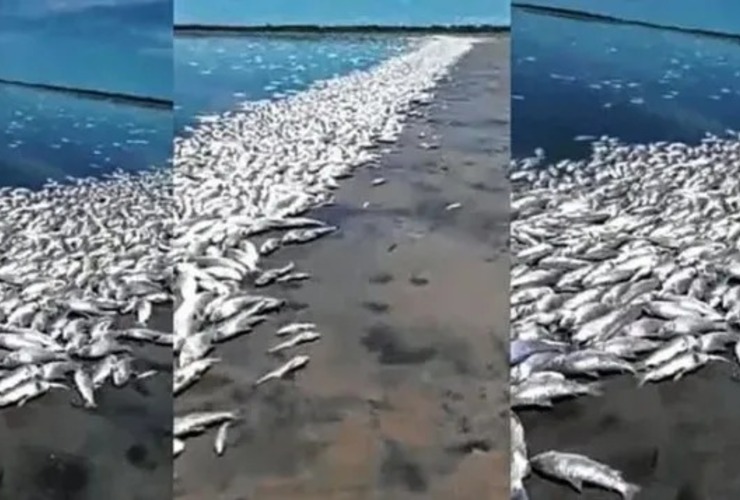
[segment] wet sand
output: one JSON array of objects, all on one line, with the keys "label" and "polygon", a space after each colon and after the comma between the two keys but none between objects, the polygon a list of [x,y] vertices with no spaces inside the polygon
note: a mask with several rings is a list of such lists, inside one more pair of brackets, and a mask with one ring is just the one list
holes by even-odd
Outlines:
[{"label": "wet sand", "polygon": [[[716,500],[740,498],[740,476],[738,469],[740,446],[740,383],[733,378],[733,368],[727,364],[710,366],[675,383],[650,384],[638,389],[635,379],[621,376],[608,382],[605,396],[600,398],[580,398],[556,404],[554,410],[546,412],[519,412],[524,426],[531,455],[550,449],[581,453],[623,471],[626,478],[644,488],[636,499],[663,500]],[[616,494],[587,487],[581,495],[567,486],[533,476],[525,482],[531,500],[607,500],[620,498]]]},{"label": "wet sand", "polygon": [[[282,249],[269,259],[272,266],[294,261],[298,269],[312,273],[312,279],[299,286],[268,288],[268,293],[288,299],[288,307],[248,336],[229,343],[216,352],[225,359],[176,401],[176,413],[205,408],[241,410],[245,418],[231,430],[225,455],[218,459],[213,452],[214,431],[187,441],[187,449],[176,462],[175,496],[182,500],[403,500],[426,499],[487,500],[508,498],[507,342],[508,336],[508,198],[504,169],[509,159],[509,38],[503,36],[479,45],[460,62],[438,89],[438,99],[411,118],[400,140],[375,167],[362,168],[338,190],[336,204],[311,214],[341,226],[338,233],[307,246]],[[290,352],[308,354],[312,362],[291,380],[272,382],[251,390],[252,382],[281,361],[264,353],[277,342],[276,327],[292,320],[317,322],[323,338]],[[388,182],[374,188],[371,181],[382,175]],[[425,149],[419,144],[438,141],[439,149]],[[457,201],[463,206],[449,211],[444,208]]]},{"label": "wet sand", "polygon": [[[140,348],[136,354],[142,358],[134,363],[138,372],[157,367],[163,372],[150,378],[130,383],[122,388],[116,388],[109,384],[96,392],[97,410],[82,409],[80,396],[73,389],[69,391],[54,390],[22,407],[13,407],[0,410],[0,500],[163,500],[172,497],[172,479],[171,440],[168,436],[172,423],[172,402],[171,351],[166,348]],[[156,310],[150,327],[171,332],[171,310]]]}]

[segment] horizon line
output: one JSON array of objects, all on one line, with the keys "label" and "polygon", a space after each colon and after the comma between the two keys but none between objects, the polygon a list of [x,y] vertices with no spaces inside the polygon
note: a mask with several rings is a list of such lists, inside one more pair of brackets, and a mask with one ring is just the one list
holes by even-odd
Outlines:
[{"label": "horizon line", "polygon": [[740,41],[740,33],[736,33],[697,28],[682,27],[677,25],[665,24],[653,22],[622,18],[604,14],[600,14],[573,9],[558,7],[552,7],[522,2],[512,2],[511,7],[546,15],[554,17],[564,17],[576,20],[636,26],[654,29],[690,34],[736,41]]},{"label": "horizon line", "polygon": [[174,106],[174,102],[170,100],[154,97],[116,92],[97,90],[83,88],[33,82],[19,80],[7,79],[0,77],[0,85],[10,86],[24,88],[67,94],[83,98],[98,100],[104,100],[112,102],[150,108],[172,110]]},{"label": "horizon line", "polygon": [[184,35],[203,33],[247,34],[252,33],[304,33],[309,34],[332,33],[433,33],[502,33],[511,31],[510,25],[479,24],[436,25],[413,26],[409,25],[381,25],[369,24],[335,25],[295,24],[234,25],[194,24],[174,24],[173,33]]}]

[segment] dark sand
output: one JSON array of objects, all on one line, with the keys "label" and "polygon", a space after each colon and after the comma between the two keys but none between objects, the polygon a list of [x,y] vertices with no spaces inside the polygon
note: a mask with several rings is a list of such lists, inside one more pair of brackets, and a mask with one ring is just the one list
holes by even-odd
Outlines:
[{"label": "dark sand", "polygon": [[[606,395],[600,398],[581,398],[559,403],[549,412],[520,412],[531,455],[550,449],[580,453],[601,461],[624,472],[626,479],[643,487],[643,491],[636,499],[657,500],[740,500],[740,382],[733,379],[733,369],[728,365],[706,367],[676,383],[668,382],[637,388],[635,378],[619,377],[608,383]],[[580,495],[568,487],[533,476],[525,482],[531,500],[618,500],[618,495],[588,487]]]},{"label": "dark sand", "polygon": [[[177,413],[205,408],[242,410],[246,418],[231,431],[225,456],[217,458],[212,450],[215,431],[187,441],[187,450],[176,461],[175,495],[180,500],[415,500],[505,500],[508,496],[507,340],[508,336],[508,195],[504,170],[509,158],[509,41],[504,37],[478,45],[440,86],[436,102],[420,111],[429,118],[413,117],[399,142],[381,162],[381,168],[362,169],[337,192],[337,203],[314,214],[341,226],[339,233],[313,244],[278,251],[271,260],[275,266],[293,260],[299,269],[313,273],[313,278],[299,287],[270,288],[269,293],[286,298],[290,307],[245,338],[228,343],[216,352],[225,359],[175,402]],[[276,343],[275,328],[289,320],[316,321],[325,337],[291,352],[311,355],[310,365],[292,380],[272,382],[251,391],[251,382],[280,362],[264,353]],[[440,135],[442,147],[425,151],[418,144]],[[389,183],[371,188],[371,179],[383,175]],[[451,202],[463,203],[457,211],[444,211]]]},{"label": "dark sand", "polygon": [[[81,399],[74,389],[67,391],[56,390],[19,408],[0,409],[0,500],[164,500],[172,497],[172,446],[169,434],[172,425],[171,366],[171,350],[163,348],[148,348],[136,354],[143,358],[134,365],[140,371],[155,368],[163,370],[159,375],[118,388],[108,385],[95,393],[99,407],[96,411],[80,408]],[[171,332],[171,310],[157,310],[150,327]]]}]

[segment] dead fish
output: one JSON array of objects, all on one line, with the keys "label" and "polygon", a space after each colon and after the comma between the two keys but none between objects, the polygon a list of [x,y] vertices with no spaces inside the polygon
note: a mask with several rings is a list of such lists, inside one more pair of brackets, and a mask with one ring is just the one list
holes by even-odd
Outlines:
[{"label": "dead fish", "polygon": [[283,378],[287,375],[297,370],[304,368],[309,363],[309,357],[304,355],[297,355],[276,369],[269,372],[257,380],[254,384],[255,386],[260,385],[270,380]]},{"label": "dead fish", "polygon": [[547,476],[551,476],[568,483],[578,492],[582,492],[584,483],[593,484],[605,489],[614,491],[620,494],[624,500],[632,500],[640,492],[641,488],[624,480],[622,473],[604,464],[595,461],[582,455],[552,451],[548,451],[539,454],[530,460],[533,469]]},{"label": "dead fish", "polygon": [[231,425],[231,421],[225,421],[218,429],[214,443],[214,451],[218,456],[222,456],[225,450],[228,430]]},{"label": "dead fish", "polygon": [[318,332],[310,331],[305,331],[295,335],[295,336],[271,348],[267,352],[270,354],[275,354],[298,345],[318,340],[321,336]]}]

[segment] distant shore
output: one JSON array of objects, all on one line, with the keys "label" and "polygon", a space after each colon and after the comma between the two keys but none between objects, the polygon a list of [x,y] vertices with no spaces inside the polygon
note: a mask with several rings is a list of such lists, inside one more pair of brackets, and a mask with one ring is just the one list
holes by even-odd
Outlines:
[{"label": "distant shore", "polygon": [[486,35],[510,32],[510,26],[482,25],[448,25],[412,26],[362,25],[334,25],[330,26],[312,25],[255,25],[251,26],[182,24],[173,26],[175,35],[197,36],[224,35],[275,34],[374,34],[467,34]]},{"label": "distant shore", "polygon": [[527,3],[513,2],[512,7],[534,12],[556,16],[565,17],[577,20],[636,26],[710,37],[740,41],[740,34],[695,28],[689,28],[672,25],[636,20],[625,19],[607,15],[593,13],[572,9],[556,7],[551,7]]},{"label": "distant shore", "polygon": [[154,97],[140,96],[129,94],[79,88],[14,80],[0,78],[0,85],[12,86],[66,94],[89,99],[105,100],[113,102],[151,108],[171,110],[173,107],[173,101]]}]

